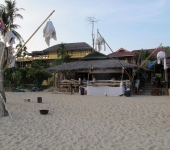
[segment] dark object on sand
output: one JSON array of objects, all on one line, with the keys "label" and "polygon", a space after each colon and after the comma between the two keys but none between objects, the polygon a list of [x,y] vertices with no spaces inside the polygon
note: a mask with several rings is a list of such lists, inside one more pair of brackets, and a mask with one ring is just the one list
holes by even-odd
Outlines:
[{"label": "dark object on sand", "polygon": [[80,87],[80,94],[83,95],[84,95],[84,90],[86,90],[82,87]]},{"label": "dark object on sand", "polygon": [[48,114],[49,110],[39,110],[40,112],[40,114],[44,115]]},{"label": "dark object on sand", "polygon": [[42,97],[37,97],[37,103],[42,103]]},{"label": "dark object on sand", "polygon": [[42,89],[37,87],[32,87],[31,90],[31,92],[35,92],[42,91]]},{"label": "dark object on sand", "polygon": [[131,91],[130,90],[126,90],[125,92],[125,96],[128,97],[132,96],[131,95]]}]

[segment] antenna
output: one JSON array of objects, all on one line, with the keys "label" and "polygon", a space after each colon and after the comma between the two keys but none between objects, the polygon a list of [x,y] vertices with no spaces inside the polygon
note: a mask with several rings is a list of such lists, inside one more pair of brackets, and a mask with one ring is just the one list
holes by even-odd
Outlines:
[{"label": "antenna", "polygon": [[95,17],[87,17],[87,21],[92,24],[92,45],[94,50],[94,37],[95,39],[94,35],[93,30],[94,32],[94,23],[96,23],[100,20],[95,20]]}]

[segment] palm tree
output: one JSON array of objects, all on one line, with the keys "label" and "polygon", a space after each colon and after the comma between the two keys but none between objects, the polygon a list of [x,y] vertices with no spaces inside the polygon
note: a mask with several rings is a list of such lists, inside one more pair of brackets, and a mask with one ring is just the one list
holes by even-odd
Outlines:
[{"label": "palm tree", "polygon": [[[152,60],[152,56],[151,57],[149,57],[150,56],[150,52],[146,50],[143,50],[141,54],[141,62],[143,63],[144,62],[144,64],[142,65],[142,67],[147,68],[148,64]],[[148,57],[149,57],[149,58]],[[147,59],[147,60],[146,60]],[[145,62],[144,62],[145,61]]]},{"label": "palm tree", "polygon": [[170,54],[170,47],[168,45],[167,47],[163,47],[165,52],[168,52],[166,53]]},{"label": "palm tree", "polygon": [[[136,51],[134,55],[134,60],[135,60],[137,65],[140,66],[140,64],[148,58],[148,59],[147,64],[148,62],[148,61],[152,61],[156,59],[152,56],[150,56],[151,53],[147,50],[145,50],[141,49],[140,51]],[[147,65],[146,63],[145,65]]]},{"label": "palm tree", "polygon": [[17,27],[21,27],[19,25],[15,24],[14,25],[14,20],[17,18],[23,19],[23,16],[20,14],[18,14],[19,9],[20,10],[25,10],[22,8],[17,8],[16,6],[16,2],[15,0],[13,1],[9,0],[5,0],[5,2],[6,6],[2,5],[0,5],[0,17],[1,17],[3,21],[6,26],[6,30],[4,30],[1,34],[5,37],[6,34],[8,30],[12,30],[10,31],[15,35],[16,39],[20,41],[21,42],[23,42],[23,39],[20,34],[16,31],[15,30],[19,28]]},{"label": "palm tree", "polygon": [[[26,56],[28,52],[26,51],[27,50],[27,47],[25,46],[23,47],[23,45],[20,43],[16,45],[17,52],[16,52],[16,57],[21,57],[21,56],[23,57]],[[23,48],[22,47],[23,47]],[[21,48],[22,48],[22,49]]]},{"label": "palm tree", "polygon": [[141,63],[141,56],[142,50],[138,51],[137,50],[134,54],[134,59],[137,65],[139,66]]},{"label": "palm tree", "polygon": [[[5,0],[5,2],[6,6],[2,5],[0,5],[0,17],[1,17],[3,21],[6,26],[6,30],[2,31],[1,34],[1,35],[5,37],[5,36],[9,29],[10,30],[11,30],[17,39],[21,42],[23,42],[23,40],[19,33],[14,30],[20,26],[13,23],[16,18],[23,18],[22,15],[18,14],[18,11],[21,9],[16,7],[16,3],[15,0],[13,1],[9,0]],[[4,81],[3,83],[4,76],[3,72],[4,62],[4,57],[3,59],[4,53],[4,44],[0,43],[0,57],[1,55],[0,64],[0,92],[5,102],[6,102],[6,98],[4,90]],[[5,103],[1,102],[0,104],[2,109],[1,108],[0,116],[4,116],[8,115],[7,108],[5,108]],[[2,98],[1,101],[3,101]]]},{"label": "palm tree", "polygon": [[67,62],[66,63],[71,59],[69,58],[71,57],[68,53],[67,55],[65,44],[63,43],[62,42],[59,46],[58,50],[57,48],[57,53],[58,57],[62,58],[61,59],[61,63]]}]

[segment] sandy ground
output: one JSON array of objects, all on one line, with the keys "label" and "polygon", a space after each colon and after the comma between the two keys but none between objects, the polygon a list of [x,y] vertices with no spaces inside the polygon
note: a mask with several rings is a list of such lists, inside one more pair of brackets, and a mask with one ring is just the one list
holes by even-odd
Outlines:
[{"label": "sandy ground", "polygon": [[[7,105],[13,117],[13,121],[9,116],[0,118],[0,150],[170,150],[170,100],[168,96],[142,96],[120,97],[92,96],[88,96],[76,94],[75,95],[63,94],[56,94],[48,92],[26,92],[22,93],[12,92],[6,92],[7,101]],[[45,115],[41,115],[39,112],[40,109],[49,109],[49,114]],[[42,97],[43,103],[37,103],[37,97]],[[32,102],[24,102],[24,99],[30,99]]]}]

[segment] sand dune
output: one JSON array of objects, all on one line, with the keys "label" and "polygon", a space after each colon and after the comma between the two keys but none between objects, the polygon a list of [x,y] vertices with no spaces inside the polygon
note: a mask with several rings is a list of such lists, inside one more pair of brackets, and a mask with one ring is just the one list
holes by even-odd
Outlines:
[{"label": "sand dune", "polygon": [[[140,96],[124,97],[84,96],[76,94],[72,95],[66,94],[56,94],[48,92],[26,92],[22,93],[12,92],[6,92],[7,101],[7,105],[13,117],[13,121],[9,116],[7,117],[0,118],[0,149],[3,150],[79,150],[170,150],[170,100],[168,96]],[[39,112],[40,109],[49,109],[49,115],[41,115]],[[37,97],[42,97],[43,103],[37,103]],[[23,102],[27,97],[32,102]]]}]

